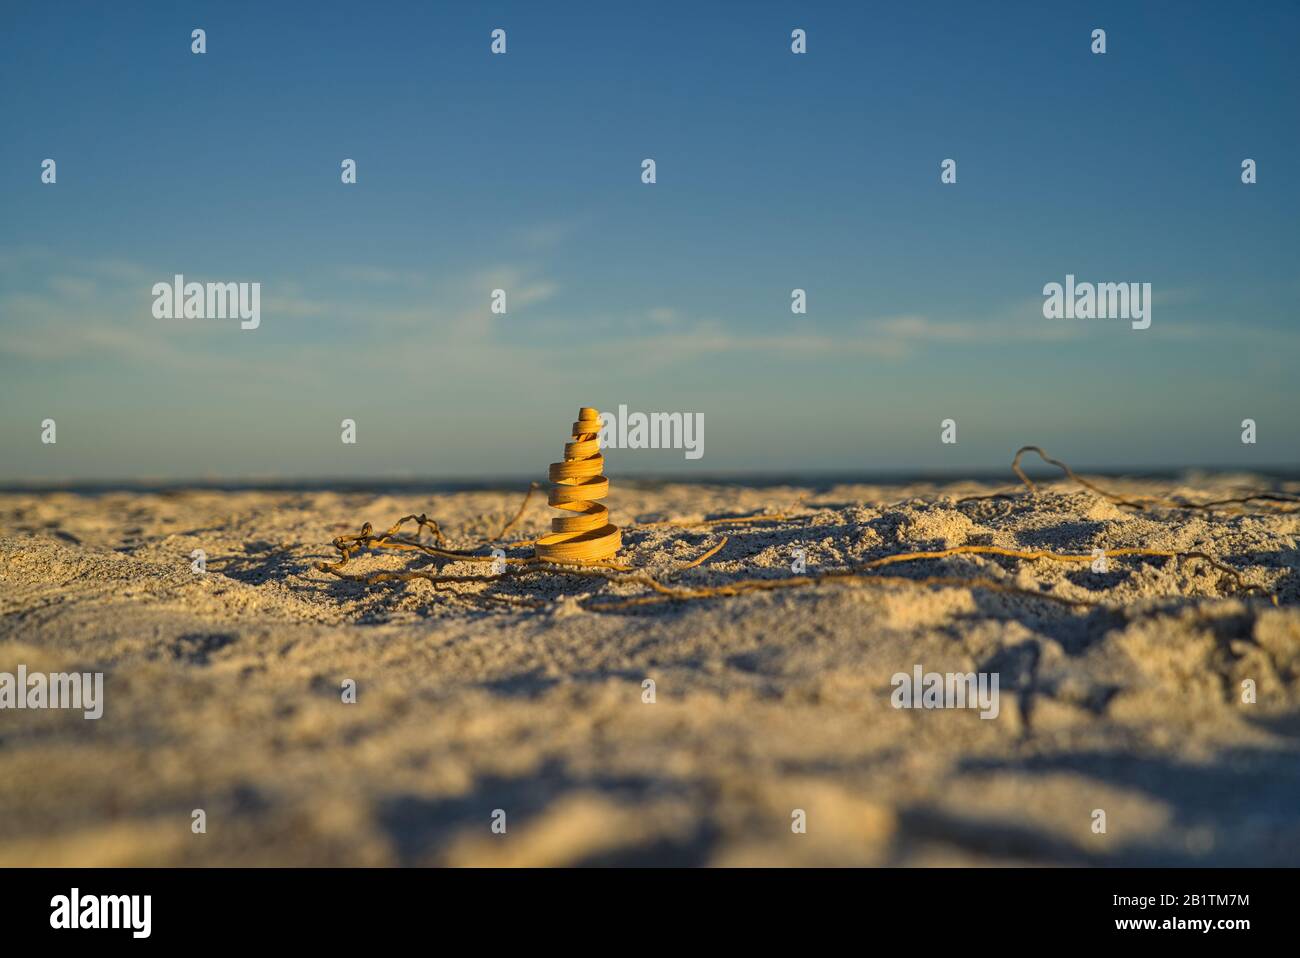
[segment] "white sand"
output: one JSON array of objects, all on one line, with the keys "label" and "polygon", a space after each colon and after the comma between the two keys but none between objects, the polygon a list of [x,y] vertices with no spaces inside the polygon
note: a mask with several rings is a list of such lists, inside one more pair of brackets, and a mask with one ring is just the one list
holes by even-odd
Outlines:
[{"label": "white sand", "polygon": [[[315,570],[333,536],[421,510],[438,519],[456,548],[474,547],[501,528],[520,498],[495,492],[418,496],[326,493],[0,494],[0,671],[105,671],[105,709],[99,722],[65,711],[0,711],[0,865],[160,864],[1300,864],[1300,516],[1262,507],[1250,514],[1133,513],[1067,484],[1045,485],[1041,496],[956,504],[979,485],[812,489],[621,485],[614,476],[613,520],[625,527],[623,559],[681,587],[791,574],[792,548],[807,549],[809,575],[898,552],[977,544],[1089,554],[1094,547],[1208,552],[1280,601],[1244,596],[1204,563],[1114,558],[1104,575],[1082,565],[969,555],[889,567],[888,575],[978,577],[1108,605],[1086,609],[982,589],[904,585],[823,586],[602,613],[583,610],[591,597],[642,594],[642,586],[543,575],[437,588],[423,581],[367,589]],[[999,673],[1001,714],[988,721],[969,710],[894,710],[890,677],[920,664],[926,671]],[[1219,497],[1263,484],[1242,475],[1178,484],[1119,484],[1127,492]],[[784,524],[638,529],[634,522],[764,512],[792,513]],[[432,567],[426,559],[362,555],[356,568]],[[474,597],[479,592],[549,600],[542,610],[519,610]],[[551,513],[537,497],[515,532],[540,535]],[[698,569],[674,571],[726,535],[728,546]],[[358,682],[358,704],[340,702],[342,680]],[[208,573],[191,572],[191,550],[207,551]],[[207,834],[191,833],[194,808],[207,811]],[[490,832],[493,809],[507,812],[506,835]],[[807,834],[791,832],[792,810],[806,811]],[[1257,703],[1240,701],[1245,679],[1256,683]],[[656,703],[642,703],[644,679],[656,682]],[[1092,831],[1096,809],[1106,812],[1106,834]],[[444,572],[483,572],[457,563]]]}]

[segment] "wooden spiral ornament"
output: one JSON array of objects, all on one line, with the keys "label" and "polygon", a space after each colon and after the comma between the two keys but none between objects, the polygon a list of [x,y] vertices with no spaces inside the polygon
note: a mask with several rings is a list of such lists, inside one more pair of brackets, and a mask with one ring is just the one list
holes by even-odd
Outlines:
[{"label": "wooden spiral ornament", "polygon": [[558,563],[575,564],[597,562],[613,556],[621,546],[621,530],[608,522],[608,508],[597,501],[607,496],[610,482],[603,474],[604,459],[599,447],[600,417],[596,409],[583,406],[573,427],[571,440],[565,444],[564,462],[550,464],[549,477],[553,484],[547,500],[551,506],[574,515],[552,518],[552,533],[537,540],[534,547],[537,558]]}]

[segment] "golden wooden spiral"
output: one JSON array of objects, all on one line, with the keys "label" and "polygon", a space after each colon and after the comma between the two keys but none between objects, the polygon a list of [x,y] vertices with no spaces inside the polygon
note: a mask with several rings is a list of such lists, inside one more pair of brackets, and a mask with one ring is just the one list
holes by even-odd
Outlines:
[{"label": "golden wooden spiral", "polygon": [[609,523],[607,507],[596,501],[608,496],[609,480],[602,474],[604,462],[598,440],[601,424],[598,410],[584,406],[579,413],[579,420],[573,424],[572,439],[565,445],[564,462],[550,464],[549,477],[553,484],[548,499],[550,506],[575,514],[552,519],[552,533],[535,541],[535,554],[540,559],[560,563],[577,564],[601,561],[614,555],[621,546],[621,533],[617,527]]}]

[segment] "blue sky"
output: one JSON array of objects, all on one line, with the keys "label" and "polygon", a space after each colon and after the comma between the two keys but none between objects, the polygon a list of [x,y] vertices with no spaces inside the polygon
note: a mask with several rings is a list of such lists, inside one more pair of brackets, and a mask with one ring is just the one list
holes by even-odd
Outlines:
[{"label": "blue sky", "polygon": [[[7,4],[0,16],[0,480],[541,475],[558,453],[579,405],[705,414],[705,457],[666,451],[611,451],[610,474],[1001,469],[1025,442],[1089,467],[1300,463],[1297,187],[1297,4],[645,4]],[[190,280],[261,282],[262,325],[153,318],[151,286],[178,273]],[[1043,319],[1041,288],[1072,273],[1089,282],[1151,282],[1153,323]],[[808,315],[790,314],[793,287],[807,289]],[[508,54],[492,56],[489,32],[507,30]],[[958,183],[940,184],[940,161],[957,159]],[[1258,421],[1258,444],[1240,443],[1241,419]],[[357,420],[358,444],[340,443],[341,419]],[[808,31],[808,54],[789,52],[794,27]],[[958,443],[939,443],[943,418],[958,421]],[[1240,183],[1244,157],[1258,161],[1259,183]],[[488,297],[505,288],[509,313],[492,316]],[[57,420],[58,443],[40,444],[42,419]],[[358,161],[358,183],[340,183],[342,159]],[[189,52],[193,28],[207,30],[207,54]],[[1107,30],[1107,54],[1089,52],[1094,27]],[[39,182],[44,158],[57,159],[57,184]],[[639,180],[644,157],[657,161],[655,185]]]}]

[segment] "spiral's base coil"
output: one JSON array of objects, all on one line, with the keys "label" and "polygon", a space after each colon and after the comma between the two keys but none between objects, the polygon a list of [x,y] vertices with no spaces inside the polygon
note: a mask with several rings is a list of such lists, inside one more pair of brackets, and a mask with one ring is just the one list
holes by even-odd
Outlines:
[{"label": "spiral's base coil", "polygon": [[598,562],[613,556],[621,546],[621,530],[608,522],[608,509],[597,501],[608,496],[609,480],[602,474],[604,462],[599,446],[600,416],[595,408],[585,407],[580,410],[578,421],[573,424],[572,439],[565,445],[564,462],[550,464],[549,478],[554,482],[548,498],[549,505],[574,514],[552,520],[553,533],[536,540],[535,553],[538,558],[559,563],[574,564]]}]

